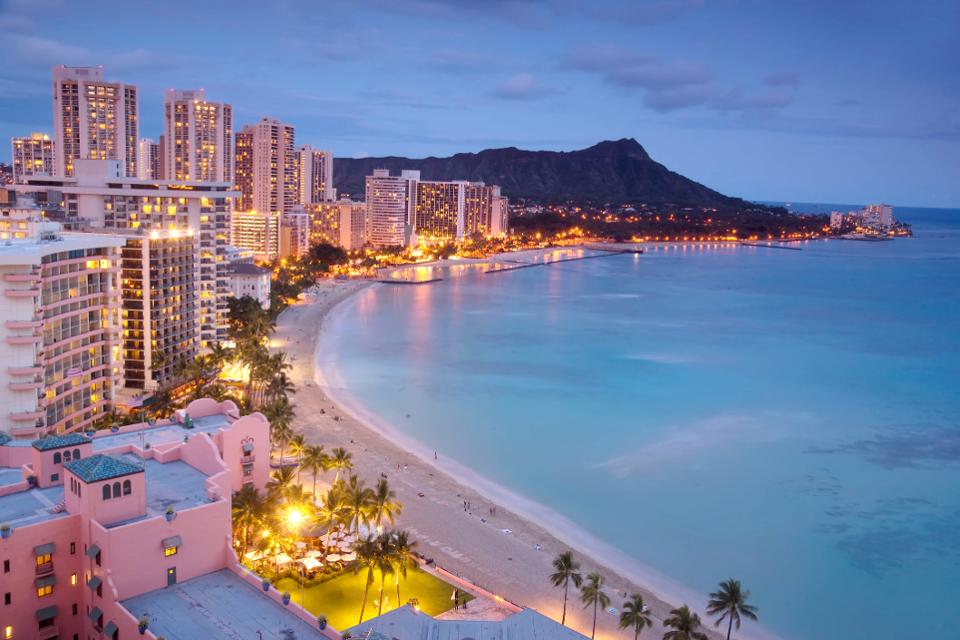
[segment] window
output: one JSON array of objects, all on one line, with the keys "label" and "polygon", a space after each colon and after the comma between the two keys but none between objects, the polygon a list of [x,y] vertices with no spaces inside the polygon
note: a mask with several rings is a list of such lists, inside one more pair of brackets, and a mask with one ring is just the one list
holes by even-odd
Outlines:
[{"label": "window", "polygon": [[61,464],[62,462],[62,456],[60,452],[56,452],[53,457],[53,460],[54,464]]},{"label": "window", "polygon": [[73,458],[74,460],[78,460],[81,458],[80,451],[77,447],[73,451]]},{"label": "window", "polygon": [[78,616],[78,605],[79,604],[76,603],[72,604],[72,615],[76,616],[77,614]]},{"label": "window", "polygon": [[176,546],[168,546],[170,547],[165,547],[165,556],[171,556],[176,555],[178,551],[178,547]]},{"label": "window", "polygon": [[114,483],[113,484],[113,498],[117,498],[121,496],[121,486],[120,482],[116,482]]},{"label": "window", "polygon": [[130,495],[132,491],[132,484],[130,480],[125,480],[123,483],[123,495]]},{"label": "window", "polygon": [[8,560],[4,560],[3,563],[3,572],[5,573],[9,573],[10,571],[10,561]]},{"label": "window", "polygon": [[8,625],[4,627],[4,633],[3,638],[6,639],[4,640],[13,638],[13,629],[12,625]]},{"label": "window", "polygon": [[36,556],[36,565],[39,567],[47,564],[52,562],[52,555],[48,553],[43,554]]},{"label": "window", "polygon": [[44,586],[37,587],[37,597],[44,597],[51,594],[53,589],[53,585],[49,584],[42,585]]},{"label": "window", "polygon": [[102,490],[102,499],[105,500],[109,500],[111,496],[110,484],[104,484]]},{"label": "window", "polygon": [[[72,460],[71,452],[68,450],[63,453],[63,460],[64,462],[68,462]],[[59,453],[55,455],[55,462],[58,457],[59,457]]]},{"label": "window", "polygon": [[70,545],[70,553],[71,555],[75,555],[76,551],[76,542],[71,542]]},{"label": "window", "polygon": [[55,474],[51,474],[50,479],[51,482],[58,482],[59,480],[59,473],[53,473]]},{"label": "window", "polygon": [[9,591],[4,594],[4,604],[9,606],[12,602],[12,595]]},{"label": "window", "polygon": [[77,583],[77,573],[72,573],[70,579],[70,584],[74,587]]}]

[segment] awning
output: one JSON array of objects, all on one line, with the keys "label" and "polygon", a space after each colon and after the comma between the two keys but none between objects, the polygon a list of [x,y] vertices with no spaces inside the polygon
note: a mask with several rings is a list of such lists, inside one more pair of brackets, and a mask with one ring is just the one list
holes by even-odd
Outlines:
[{"label": "awning", "polygon": [[178,535],[162,539],[162,545],[165,549],[168,548],[177,547],[181,546],[182,542],[181,537]]},{"label": "awning", "polygon": [[94,558],[101,551],[98,545],[94,544],[89,546],[86,552],[86,555],[91,558]]},{"label": "awning", "polygon": [[103,633],[108,637],[112,635],[117,632],[118,628],[116,624],[111,620],[104,628]]},{"label": "awning", "polygon": [[48,586],[52,586],[56,584],[56,575],[43,576],[45,577],[36,578],[35,582],[35,586],[38,588]]},{"label": "awning", "polygon": [[103,615],[101,610],[97,607],[93,607],[90,611],[88,615],[89,619],[95,622],[99,620]]},{"label": "awning", "polygon": [[58,613],[58,609],[56,605],[52,605],[36,611],[36,617],[38,621],[42,622],[56,617]]},{"label": "awning", "polygon": [[45,544],[36,546],[35,545],[34,550],[35,556],[41,556],[54,553],[55,547],[54,543],[53,542]]},{"label": "awning", "polygon": [[91,589],[97,589],[102,583],[102,579],[98,576],[94,576],[87,582],[87,586]]}]

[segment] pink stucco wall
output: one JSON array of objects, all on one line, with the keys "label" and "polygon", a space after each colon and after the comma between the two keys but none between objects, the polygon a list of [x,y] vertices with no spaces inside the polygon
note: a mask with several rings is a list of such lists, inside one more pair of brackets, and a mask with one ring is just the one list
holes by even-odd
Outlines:
[{"label": "pink stucco wall", "polygon": [[[92,443],[88,442],[82,444],[51,450],[41,451],[32,447],[28,448],[32,453],[32,467],[37,480],[37,486],[42,488],[62,484],[64,480],[63,455],[69,451],[73,460],[74,454],[78,450],[82,458],[89,457],[92,453]],[[58,464],[54,461],[58,454],[61,460]]]},{"label": "pink stucco wall", "polygon": [[[67,512],[82,514],[84,518],[107,525],[145,515],[146,510],[146,497],[145,474],[140,472],[100,482],[84,483],[68,469],[64,486]],[[128,479],[131,484],[131,494],[112,497],[105,501],[102,496],[103,486],[118,483],[122,486]],[[75,478],[80,485],[80,494],[71,491],[69,478]]]}]

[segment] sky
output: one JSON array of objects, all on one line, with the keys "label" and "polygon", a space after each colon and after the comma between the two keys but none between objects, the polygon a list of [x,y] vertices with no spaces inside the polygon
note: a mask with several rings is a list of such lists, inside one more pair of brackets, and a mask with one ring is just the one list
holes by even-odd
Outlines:
[{"label": "sky", "polygon": [[[755,200],[857,204],[882,201],[904,206],[960,207],[960,3],[956,0],[609,0],[331,0],[246,2],[0,0],[0,138],[52,130],[51,67],[103,65],[106,78],[139,86],[142,136],[157,138],[161,132],[163,89],[205,88],[209,100],[232,103],[236,126],[271,116],[295,125],[297,144],[311,144],[345,157],[392,155],[419,157],[510,146],[528,149],[575,150],[605,139],[636,138],[658,162],[724,193]],[[9,145],[1,145],[0,160],[9,161]]]}]

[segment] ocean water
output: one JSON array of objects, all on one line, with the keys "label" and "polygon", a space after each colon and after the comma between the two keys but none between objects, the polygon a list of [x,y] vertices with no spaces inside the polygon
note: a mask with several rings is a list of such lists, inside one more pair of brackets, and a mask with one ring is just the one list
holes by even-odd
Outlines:
[{"label": "ocean water", "polygon": [[478,268],[427,286],[383,286],[363,291],[341,308],[324,366],[368,409],[416,441],[571,519],[597,537],[701,595],[732,575],[751,589],[765,627],[785,639],[960,638],[960,305],[960,211],[897,209],[897,216],[914,224],[915,238],[878,243],[843,241],[807,242],[797,251],[742,247],[653,247],[643,256],[613,256],[485,276]]}]

